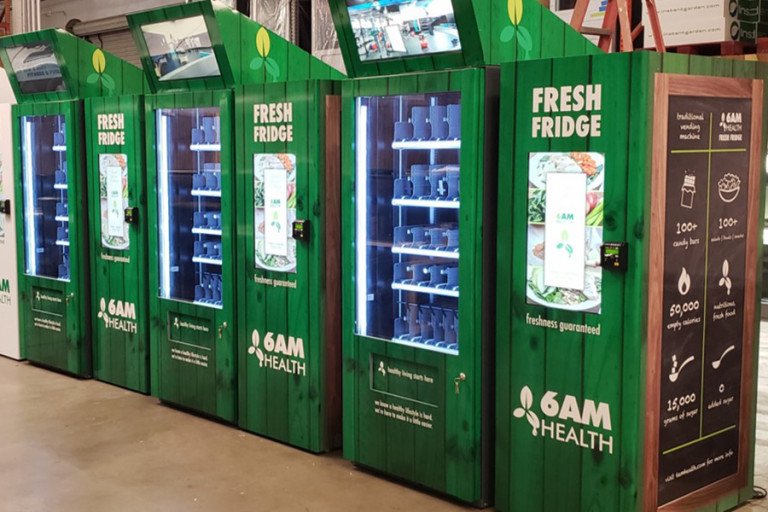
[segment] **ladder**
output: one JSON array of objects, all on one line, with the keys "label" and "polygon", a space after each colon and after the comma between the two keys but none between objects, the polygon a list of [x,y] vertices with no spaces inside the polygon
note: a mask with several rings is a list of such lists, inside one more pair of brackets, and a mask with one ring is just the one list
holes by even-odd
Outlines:
[{"label": "ladder", "polygon": [[4,36],[11,35],[11,0],[0,0],[0,36]]},{"label": "ladder", "polygon": [[[599,36],[598,47],[607,52],[611,50],[615,29],[616,22],[618,17],[621,34],[620,51],[632,51],[634,47],[633,42],[644,27],[640,24],[632,30],[630,18],[630,0],[608,0],[602,26],[601,28],[583,27],[589,0],[577,0],[570,24],[576,30],[585,35]],[[655,0],[644,0],[647,9],[654,38],[656,50],[660,53],[666,52]]]}]

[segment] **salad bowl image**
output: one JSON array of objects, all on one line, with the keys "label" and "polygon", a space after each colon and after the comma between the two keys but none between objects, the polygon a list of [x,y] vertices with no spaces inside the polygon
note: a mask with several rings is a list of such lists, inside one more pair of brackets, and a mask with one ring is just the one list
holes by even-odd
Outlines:
[{"label": "salad bowl image", "polygon": [[733,202],[738,196],[740,192],[741,181],[739,177],[731,173],[726,173],[718,182],[718,192],[719,196],[724,202],[729,203]]}]

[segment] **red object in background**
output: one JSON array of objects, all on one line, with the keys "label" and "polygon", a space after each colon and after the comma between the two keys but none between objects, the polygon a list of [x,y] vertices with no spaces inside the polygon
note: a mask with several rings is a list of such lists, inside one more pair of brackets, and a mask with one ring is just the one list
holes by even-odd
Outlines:
[{"label": "red object in background", "polygon": [[0,3],[0,36],[12,35],[11,26],[11,0],[2,0]]}]

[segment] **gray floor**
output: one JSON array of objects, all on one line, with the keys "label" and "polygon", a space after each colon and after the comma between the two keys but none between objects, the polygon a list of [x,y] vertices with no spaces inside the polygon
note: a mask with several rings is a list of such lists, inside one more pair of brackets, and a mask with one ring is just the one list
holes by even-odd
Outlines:
[{"label": "gray floor", "polygon": [[[71,512],[274,511],[448,511],[471,510],[357,470],[337,455],[318,457],[240,431],[156,404],[157,400],[94,381],[80,381],[0,357],[0,512]],[[764,324],[760,365],[756,484],[768,487],[768,324]],[[768,511],[768,502],[764,501],[740,509],[746,511]]]}]

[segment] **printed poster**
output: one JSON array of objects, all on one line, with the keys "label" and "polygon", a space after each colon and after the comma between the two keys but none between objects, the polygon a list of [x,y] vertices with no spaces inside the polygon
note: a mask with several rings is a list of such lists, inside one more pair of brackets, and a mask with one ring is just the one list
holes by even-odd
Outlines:
[{"label": "printed poster", "polygon": [[529,158],[527,271],[527,303],[534,305],[579,312],[601,313],[602,269],[600,265],[600,250],[603,243],[603,223],[605,164],[604,155],[592,152],[532,153]]},{"label": "printed poster", "polygon": [[99,159],[101,230],[101,236],[102,246],[108,249],[119,250],[125,250],[129,248],[129,227],[124,218],[124,212],[128,205],[128,193],[127,154],[100,154]]},{"label": "printed poster", "polygon": [[296,273],[296,243],[292,236],[292,225],[296,218],[296,157],[292,154],[254,154],[254,200],[255,252],[254,256],[256,268],[273,271],[289,273]]}]

